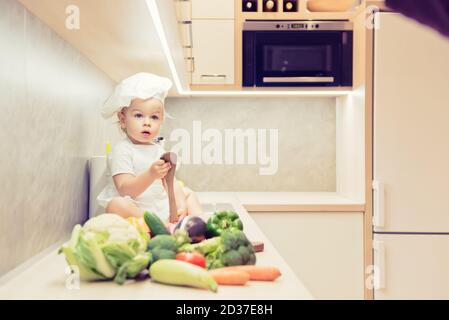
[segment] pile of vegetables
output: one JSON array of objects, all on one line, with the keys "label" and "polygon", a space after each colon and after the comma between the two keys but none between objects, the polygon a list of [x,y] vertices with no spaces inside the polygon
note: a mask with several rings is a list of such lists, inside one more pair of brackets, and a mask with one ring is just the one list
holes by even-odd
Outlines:
[{"label": "pile of vegetables", "polygon": [[122,284],[128,278],[134,278],[142,271],[146,269],[150,263],[152,258],[147,249],[150,238],[147,233],[141,232],[127,220],[115,214],[102,214],[86,222],[83,227],[77,224],[73,229],[71,239],[61,247],[59,253],[64,253],[67,262],[74,272],[79,271],[80,279],[89,281],[98,280],[114,279],[115,282]]},{"label": "pile of vegetables", "polygon": [[255,253],[251,243],[246,237],[242,230],[227,230],[222,232],[221,236],[212,238],[209,239],[197,244],[186,244],[181,247],[179,251],[188,252],[197,252],[206,256],[206,269],[212,269],[228,266],[245,265],[254,265],[256,261]]},{"label": "pile of vegetables", "polygon": [[64,253],[67,262],[73,271],[79,271],[81,280],[91,281],[113,279],[116,283],[123,284],[127,278],[134,278],[147,270],[153,280],[158,282],[175,285],[185,285],[208,289],[216,292],[218,284],[243,284],[250,280],[275,280],[281,273],[276,269],[261,269],[255,266],[256,258],[252,243],[248,240],[243,231],[243,225],[237,214],[231,211],[219,211],[209,218],[207,223],[197,217],[188,217],[179,222],[173,234],[169,233],[165,225],[156,214],[147,211],[142,218],[130,218],[126,219],[114,214],[103,214],[87,221],[84,226],[76,225],[73,230],[71,239],[61,247],[60,253]]},{"label": "pile of vegetables", "polygon": [[[224,231],[229,230],[235,231],[238,230],[243,231],[243,224],[236,212],[232,211],[216,211],[205,223],[200,217],[192,216],[187,216],[179,221],[174,230],[186,230],[192,243],[197,243],[209,238],[220,236]],[[145,213],[145,219],[152,230],[151,224],[155,222],[150,220],[155,218],[147,217],[147,213]],[[157,222],[156,223],[156,228],[160,229]]]}]

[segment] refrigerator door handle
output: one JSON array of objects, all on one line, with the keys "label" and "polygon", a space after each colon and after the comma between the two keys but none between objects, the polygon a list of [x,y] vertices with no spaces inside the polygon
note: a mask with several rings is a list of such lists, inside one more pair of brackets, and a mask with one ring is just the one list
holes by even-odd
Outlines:
[{"label": "refrigerator door handle", "polygon": [[372,184],[373,189],[374,193],[373,198],[373,202],[374,206],[373,211],[374,211],[373,218],[373,226],[376,227],[383,227],[384,225],[385,204],[384,199],[385,201],[385,195],[384,184],[377,180],[374,180]]},{"label": "refrigerator door handle", "polygon": [[374,240],[373,242],[374,256],[374,289],[376,290],[385,289],[386,285],[385,280],[385,246],[383,241]]}]

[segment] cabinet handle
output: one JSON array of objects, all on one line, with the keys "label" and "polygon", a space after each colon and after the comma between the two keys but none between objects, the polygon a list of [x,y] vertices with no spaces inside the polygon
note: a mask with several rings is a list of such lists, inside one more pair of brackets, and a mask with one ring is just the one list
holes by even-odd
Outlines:
[{"label": "cabinet handle", "polygon": [[188,25],[189,31],[189,44],[187,45],[183,45],[183,48],[193,48],[193,36],[192,25],[192,21],[188,20],[182,20],[184,21],[179,21],[179,24],[184,25]]},{"label": "cabinet handle", "polygon": [[383,241],[374,240],[373,242],[374,258],[374,262],[375,266],[374,271],[374,289],[378,290],[381,289],[385,289],[386,285],[385,276],[385,246]]},{"label": "cabinet handle", "polygon": [[199,77],[203,78],[204,77],[222,78],[226,78],[228,76],[221,74],[203,74]]},{"label": "cabinet handle", "polygon": [[187,57],[184,59],[192,61],[191,62],[191,69],[192,70],[188,71],[192,73],[195,72],[195,61],[194,57]]},{"label": "cabinet handle", "polygon": [[266,83],[278,82],[285,83],[290,83],[297,82],[301,83],[301,82],[305,83],[309,83],[322,82],[330,83],[334,82],[334,77],[263,77],[263,82]]},{"label": "cabinet handle", "polygon": [[384,184],[379,181],[375,180],[374,180],[372,184],[374,196],[374,200],[373,202],[374,206],[373,225],[373,226],[378,227],[383,227],[384,225],[385,207],[385,195]]}]

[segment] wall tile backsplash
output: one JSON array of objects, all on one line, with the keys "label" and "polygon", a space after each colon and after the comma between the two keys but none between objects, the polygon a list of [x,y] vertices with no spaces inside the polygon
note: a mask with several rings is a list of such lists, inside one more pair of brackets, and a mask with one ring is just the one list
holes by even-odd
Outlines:
[{"label": "wall tile backsplash", "polygon": [[0,1],[0,36],[4,44],[0,53],[0,92],[2,99],[1,107],[0,141],[2,148],[2,163],[0,170],[3,185],[0,197],[0,275],[6,272],[46,248],[68,237],[74,225],[87,219],[88,183],[87,160],[103,146],[103,124],[99,114],[99,108],[114,86],[113,82],[77,51],[16,1]]},{"label": "wall tile backsplash", "polygon": [[161,133],[166,140],[165,149],[175,148],[182,162],[176,176],[196,191],[291,191],[318,192],[335,191],[336,183],[336,145],[335,98],[274,97],[252,98],[245,97],[225,98],[196,97],[187,99],[183,98],[170,98],[166,100],[166,109],[171,118],[167,118]]}]

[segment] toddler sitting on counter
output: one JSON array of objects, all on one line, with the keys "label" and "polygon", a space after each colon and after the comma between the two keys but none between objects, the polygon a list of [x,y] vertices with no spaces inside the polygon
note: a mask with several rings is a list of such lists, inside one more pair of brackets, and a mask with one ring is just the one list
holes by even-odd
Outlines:
[{"label": "toddler sitting on counter", "polygon": [[[164,100],[172,84],[170,80],[166,78],[147,73],[138,73],[124,80],[118,85],[103,107],[102,116],[107,119],[117,114],[119,126],[126,137],[114,145],[108,159],[111,179],[97,198],[99,205],[105,208],[105,212],[117,214],[125,218],[130,217],[142,217],[145,211],[151,211],[158,215],[170,230],[175,226],[169,223],[169,202],[165,178],[171,167],[170,163],[160,159],[165,151],[157,139],[165,118]],[[199,216],[204,219],[204,215],[200,204],[194,192],[188,188],[181,186],[180,182],[174,179],[174,191],[179,220],[187,215]]]}]

